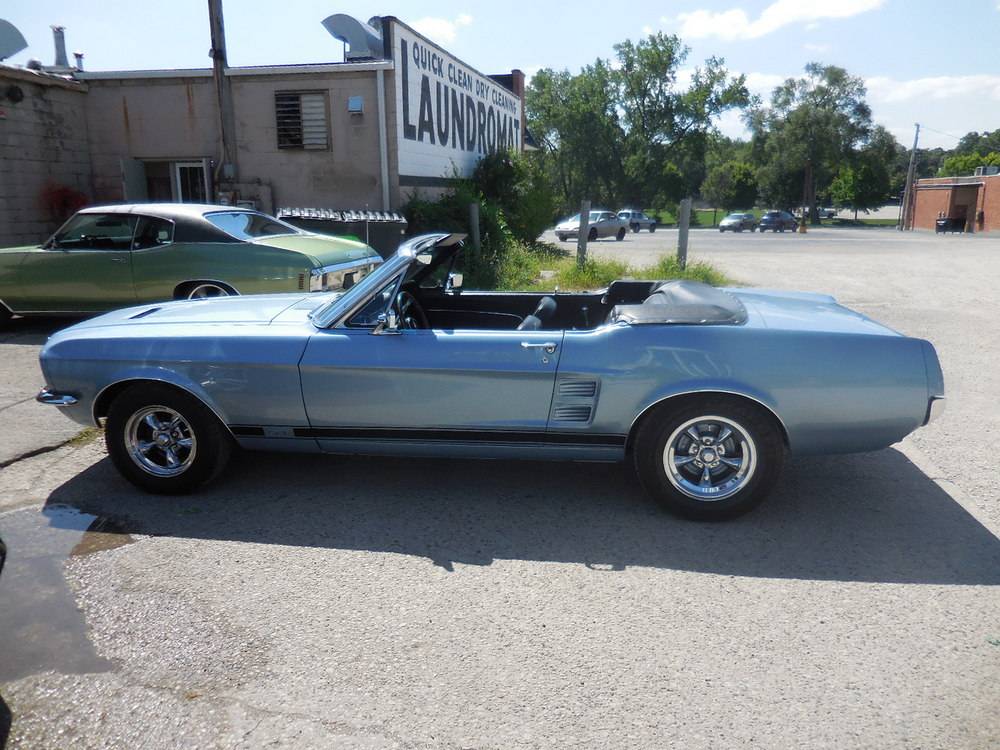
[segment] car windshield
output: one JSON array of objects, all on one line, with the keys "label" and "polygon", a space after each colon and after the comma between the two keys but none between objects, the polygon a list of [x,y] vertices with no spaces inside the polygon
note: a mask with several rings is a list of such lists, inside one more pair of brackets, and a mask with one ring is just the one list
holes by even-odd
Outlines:
[{"label": "car windshield", "polygon": [[729,219],[740,220],[746,217],[745,216],[745,215],[741,213],[733,213],[728,215],[726,218]]},{"label": "car windshield", "polygon": [[205,219],[226,233],[238,239],[247,240],[268,236],[299,234],[304,233],[296,227],[261,213],[246,211],[233,211],[231,212],[214,212],[205,214]]}]

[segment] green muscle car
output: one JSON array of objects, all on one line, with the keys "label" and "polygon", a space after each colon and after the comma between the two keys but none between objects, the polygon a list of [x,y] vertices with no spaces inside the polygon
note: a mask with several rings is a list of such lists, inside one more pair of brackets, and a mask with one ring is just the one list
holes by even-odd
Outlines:
[{"label": "green muscle car", "polygon": [[0,324],[14,315],[90,314],[150,301],[290,291],[327,291],[348,288],[383,261],[376,251],[364,243],[342,238],[309,233],[260,212],[226,206],[186,204],[135,204],[87,207],[74,215],[43,245],[0,249]]}]

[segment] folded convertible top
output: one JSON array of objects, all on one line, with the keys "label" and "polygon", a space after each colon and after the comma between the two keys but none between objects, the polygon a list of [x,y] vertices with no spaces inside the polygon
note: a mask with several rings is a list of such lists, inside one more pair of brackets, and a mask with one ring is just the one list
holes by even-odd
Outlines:
[{"label": "folded convertible top", "polygon": [[616,323],[641,324],[737,325],[744,323],[747,317],[746,308],[736,296],[701,282],[678,280],[661,283],[654,286],[650,295],[640,304],[616,305],[609,316],[609,322]]}]

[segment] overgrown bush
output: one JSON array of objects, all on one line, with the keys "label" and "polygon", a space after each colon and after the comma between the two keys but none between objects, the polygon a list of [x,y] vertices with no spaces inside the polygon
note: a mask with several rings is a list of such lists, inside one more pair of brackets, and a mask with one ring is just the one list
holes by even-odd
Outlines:
[{"label": "overgrown bush", "polygon": [[507,152],[496,152],[486,156],[478,162],[471,179],[473,185],[482,197],[498,206],[504,214],[508,227],[515,238],[526,243],[533,243],[545,229],[551,225],[556,213],[555,200],[536,161],[529,156]]}]

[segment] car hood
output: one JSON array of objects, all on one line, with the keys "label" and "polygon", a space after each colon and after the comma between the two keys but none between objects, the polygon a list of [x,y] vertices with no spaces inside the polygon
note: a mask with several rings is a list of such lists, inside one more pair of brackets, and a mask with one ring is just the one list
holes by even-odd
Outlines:
[{"label": "car hood", "polygon": [[119,326],[142,325],[215,324],[269,324],[282,313],[291,308],[308,311],[330,301],[333,293],[286,293],[287,294],[252,295],[153,303],[113,311],[79,323],[66,329],[62,333],[89,329]]},{"label": "car hood", "polygon": [[376,250],[362,242],[340,237],[306,233],[263,237],[252,240],[256,244],[265,245],[301,253],[310,257],[317,267],[363,260],[367,258],[381,259]]}]

